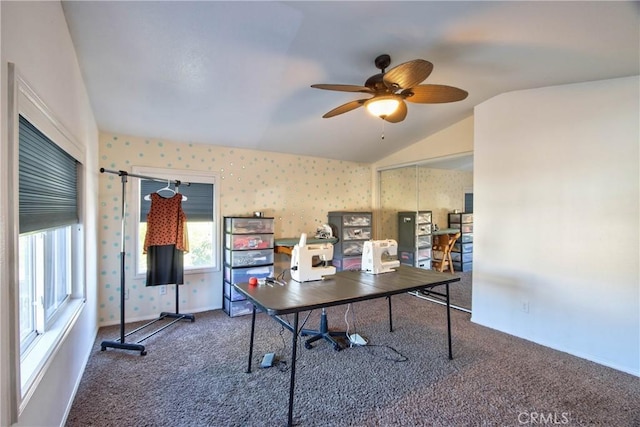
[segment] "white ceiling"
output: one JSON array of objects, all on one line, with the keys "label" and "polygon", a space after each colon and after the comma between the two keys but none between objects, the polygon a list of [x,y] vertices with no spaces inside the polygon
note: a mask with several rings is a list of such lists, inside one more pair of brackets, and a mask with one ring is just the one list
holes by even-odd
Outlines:
[{"label": "white ceiling", "polygon": [[[634,75],[640,74],[640,19],[638,2],[570,2],[412,1],[312,2],[238,1],[164,2],[70,1],[62,3],[99,128],[106,132],[178,141],[219,145],[371,163],[416,142],[472,114],[474,106],[502,92]],[[434,70],[424,83],[451,85],[469,91],[467,100],[448,104],[410,104],[406,120],[392,125],[370,115],[362,108],[326,120],[320,116],[337,106],[367,96],[309,88],[314,83],[350,84],[359,85],[376,72],[373,59],[383,53],[390,54],[393,66],[419,57],[434,63]]]}]

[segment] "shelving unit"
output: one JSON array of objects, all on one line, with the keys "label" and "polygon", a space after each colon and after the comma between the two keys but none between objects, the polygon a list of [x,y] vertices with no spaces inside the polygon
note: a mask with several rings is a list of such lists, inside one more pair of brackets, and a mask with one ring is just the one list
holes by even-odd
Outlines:
[{"label": "shelving unit", "polygon": [[364,242],[371,239],[372,212],[358,212],[334,211],[328,213],[328,222],[331,226],[334,237],[338,237],[338,242],[334,244],[334,253],[332,263],[336,268],[337,271],[350,270],[361,270],[361,258]]},{"label": "shelving unit", "polygon": [[274,218],[258,217],[224,217],[224,260],[223,309],[230,317],[252,314],[253,305],[241,294],[235,291],[233,284],[248,282],[250,277],[255,277],[259,279],[274,275]]},{"label": "shelving unit", "polygon": [[407,211],[405,212],[398,212],[398,258],[401,264],[404,264],[425,269],[431,269],[432,247],[431,235],[432,229],[432,211]]},{"label": "shelving unit", "polygon": [[448,218],[449,228],[460,230],[460,237],[453,247],[451,253],[451,257],[453,262],[454,270],[465,272],[472,271],[473,257],[473,213],[449,213]]}]

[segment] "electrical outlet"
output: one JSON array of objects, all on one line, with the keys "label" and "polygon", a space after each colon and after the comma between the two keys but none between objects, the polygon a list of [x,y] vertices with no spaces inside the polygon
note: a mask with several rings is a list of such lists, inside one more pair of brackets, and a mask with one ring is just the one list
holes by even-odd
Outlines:
[{"label": "electrical outlet", "polygon": [[521,304],[521,311],[525,313],[529,313],[529,302],[527,301],[522,301]]},{"label": "electrical outlet", "polygon": [[161,295],[165,295],[167,291],[166,286],[167,285],[163,285],[159,286],[159,294]]},{"label": "electrical outlet", "polygon": [[125,288],[125,291],[124,296],[125,300],[128,300],[129,298],[129,288]]}]

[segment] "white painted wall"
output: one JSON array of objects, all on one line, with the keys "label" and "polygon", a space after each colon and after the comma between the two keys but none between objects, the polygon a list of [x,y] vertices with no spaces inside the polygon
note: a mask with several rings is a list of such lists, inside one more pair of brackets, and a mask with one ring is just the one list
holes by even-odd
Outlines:
[{"label": "white painted wall", "polygon": [[474,117],[470,116],[434,134],[417,143],[398,151],[387,157],[375,163],[373,167],[374,172],[380,169],[407,164],[414,164],[425,160],[452,156],[471,153],[473,152],[473,141]]},{"label": "white painted wall", "polygon": [[473,321],[493,328],[639,376],[640,362],[639,189],[639,106],[640,78],[635,77],[537,89],[504,94],[479,105],[475,111],[474,166],[474,240]]},{"label": "white painted wall", "polygon": [[[2,51],[0,64],[2,149],[0,153],[0,188],[6,188],[8,132],[7,127],[7,62],[14,62],[20,74],[39,95],[55,116],[85,148],[86,186],[83,196],[83,208],[85,212],[85,233],[87,302],[77,322],[52,360],[38,387],[17,421],[20,426],[61,426],[91,350],[97,329],[96,301],[97,249],[98,133],[60,2],[2,2],[0,7]],[[13,370],[8,357],[10,330],[8,313],[9,301],[7,297],[9,261],[7,255],[7,235],[12,232],[5,221],[10,201],[8,192],[3,190],[0,194],[2,208],[0,266],[2,277],[0,305],[0,337],[2,349],[0,359],[0,425],[11,425],[9,397],[12,391],[9,372]]]}]

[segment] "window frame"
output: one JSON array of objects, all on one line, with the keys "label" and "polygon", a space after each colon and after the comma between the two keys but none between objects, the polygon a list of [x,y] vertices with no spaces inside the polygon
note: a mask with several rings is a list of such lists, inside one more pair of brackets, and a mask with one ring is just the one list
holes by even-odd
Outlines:
[{"label": "window frame", "polygon": [[[11,204],[8,210],[8,229],[7,247],[12,250],[8,260],[9,293],[11,300],[8,306],[11,320],[11,338],[8,346],[9,359],[14,372],[11,377],[10,416],[14,423],[27,405],[67,336],[77,321],[86,302],[85,257],[84,244],[85,236],[84,227],[85,221],[83,205],[86,188],[86,150],[57,118],[16,69],[15,64],[8,62],[8,132],[9,138],[7,162],[7,190]],[[48,323],[46,332],[38,335],[25,353],[21,355],[19,327],[19,300],[20,296],[19,281],[19,176],[19,115],[24,117],[55,144],[76,160],[78,169],[77,186],[78,223],[71,226],[72,264],[70,273],[72,277],[71,294]]]},{"label": "window frame", "polygon": [[[164,168],[144,166],[132,166],[132,174],[142,175],[161,179],[178,180],[186,182],[213,184],[213,193],[212,256],[213,266],[193,268],[184,268],[184,275],[186,276],[221,271],[221,240],[219,191],[218,184],[220,180],[217,174],[206,171]],[[132,234],[134,243],[133,253],[134,279],[142,279],[146,277],[146,272],[137,271],[142,253],[142,248],[138,238],[140,231],[140,195],[141,179],[135,179],[132,186],[131,209],[126,217],[134,219]]]}]

